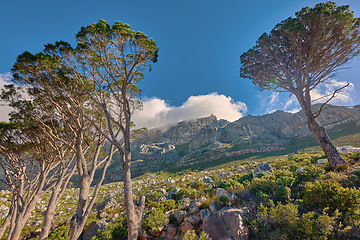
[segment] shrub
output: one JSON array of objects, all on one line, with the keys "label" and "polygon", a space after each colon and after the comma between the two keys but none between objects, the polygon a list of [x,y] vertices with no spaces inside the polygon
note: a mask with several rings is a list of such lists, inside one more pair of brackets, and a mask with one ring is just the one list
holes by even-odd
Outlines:
[{"label": "shrub", "polygon": [[[260,178],[254,178],[250,185],[250,190],[255,191],[257,196],[262,199],[270,199],[276,202],[279,201],[285,202],[290,200],[291,191],[290,188],[294,182],[294,178],[285,174],[279,173],[278,177],[275,174],[271,175],[267,175]],[[286,172],[288,171],[283,171]]]},{"label": "shrub", "polygon": [[354,188],[351,189],[342,187],[338,182],[321,180],[320,181],[309,183],[305,185],[304,196],[303,194],[304,205],[310,209],[326,209],[327,212],[332,215],[333,215],[336,209],[342,214],[353,214],[359,206],[360,202],[360,192]]},{"label": "shrub", "polygon": [[150,192],[152,193],[148,193],[146,196],[146,200],[147,202],[152,201],[156,201],[162,196],[164,195],[160,192]]},{"label": "shrub", "polygon": [[147,217],[143,222],[142,227],[145,229],[150,229],[154,231],[158,230],[159,228],[163,226],[165,221],[165,217],[163,211],[160,209],[155,208],[148,212],[148,216]]},{"label": "shrub", "polygon": [[269,206],[260,205],[258,209],[258,215],[252,219],[247,218],[251,232],[251,233],[255,239],[320,239],[326,239],[333,232],[333,220],[328,215],[324,214],[321,215],[314,212],[311,212],[300,215],[297,206],[291,203],[283,205],[279,203],[276,207],[271,201]]},{"label": "shrub", "polygon": [[223,188],[230,191],[231,190],[233,190],[237,188],[241,185],[238,181],[234,180],[230,179],[232,180],[224,180],[220,182],[219,187],[222,188]]},{"label": "shrub", "polygon": [[349,165],[345,164],[340,164],[342,165],[337,165],[336,168],[337,171],[341,172],[346,171],[349,167]]},{"label": "shrub", "polygon": [[47,238],[48,239],[53,239],[65,240],[69,239],[70,235],[70,226],[69,224],[65,224],[58,227],[51,232]]},{"label": "shrub", "polygon": [[126,218],[125,216],[121,216],[114,222],[109,224],[106,228],[107,229],[98,232],[98,239],[104,240],[117,239],[127,239],[127,225]]},{"label": "shrub", "polygon": [[154,207],[155,208],[159,209],[164,213],[168,211],[176,208],[176,205],[175,200],[169,199],[164,200],[166,201],[158,202],[150,201],[148,204],[148,208]]},{"label": "shrub", "polygon": [[296,181],[299,182],[308,182],[313,181],[319,178],[325,173],[325,171],[322,167],[314,165],[311,165],[304,168],[306,169],[302,172],[300,172],[296,173]]}]

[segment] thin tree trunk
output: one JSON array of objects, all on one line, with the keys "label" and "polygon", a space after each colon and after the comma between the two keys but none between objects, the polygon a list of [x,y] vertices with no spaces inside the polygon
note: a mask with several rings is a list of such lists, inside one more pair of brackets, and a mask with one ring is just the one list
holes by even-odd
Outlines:
[{"label": "thin tree trunk", "polygon": [[25,208],[21,209],[21,213],[20,211],[17,211],[21,214],[13,214],[16,215],[16,219],[14,225],[15,225],[11,235],[9,234],[7,239],[12,240],[16,240],[20,239],[21,233],[26,223],[26,222],[30,216],[32,211],[35,209],[35,206],[38,201],[40,197],[41,196],[35,196],[26,206]]},{"label": "thin tree trunk", "polygon": [[128,240],[135,240],[138,238],[139,230],[140,230],[142,217],[145,204],[145,197],[143,196],[140,197],[139,204],[136,206],[134,203],[132,189],[132,184],[130,168],[130,161],[128,161],[123,163],[124,186],[124,193],[126,209],[127,222],[128,226]]},{"label": "thin tree trunk", "polygon": [[305,115],[307,119],[309,129],[313,134],[317,140],[319,142],[320,146],[325,154],[331,167],[335,169],[337,165],[347,164],[346,162],[341,156],[332,142],[325,129],[318,121],[318,120],[314,118],[314,115],[311,108],[311,104],[306,102],[304,98],[297,96],[300,104]]},{"label": "thin tree trunk", "polygon": [[14,213],[14,201],[13,201],[8,213],[4,220],[4,221],[0,228],[0,239],[1,239],[5,232],[7,227],[9,226],[11,220]]}]

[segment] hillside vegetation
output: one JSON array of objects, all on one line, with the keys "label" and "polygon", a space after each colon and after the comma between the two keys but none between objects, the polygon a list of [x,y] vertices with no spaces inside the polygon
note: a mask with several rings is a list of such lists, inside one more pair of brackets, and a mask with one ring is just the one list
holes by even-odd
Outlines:
[{"label": "hillside vegetation", "polygon": [[[134,179],[133,190],[136,196],[146,195],[146,205],[142,228],[142,239],[210,239],[205,231],[207,218],[215,214],[234,209],[241,212],[240,216],[243,222],[243,233],[250,239],[360,239],[360,151],[341,155],[352,165],[339,166],[334,172],[327,163],[318,164],[318,160],[324,157],[318,147],[311,147],[293,154],[274,156],[253,156],[200,170],[184,170],[176,173],[164,172],[149,173]],[[127,234],[122,181],[102,186],[96,207],[88,220],[88,224],[97,225],[98,234],[90,231],[90,227],[84,231],[84,239],[125,239]],[[59,205],[55,219],[55,227],[47,239],[67,239],[70,233],[69,219],[75,211],[77,188],[68,188]],[[26,239],[38,239],[36,235],[42,223],[42,212],[46,211],[46,206],[49,196],[45,196],[38,204],[21,235]],[[360,146],[360,133],[338,138],[333,142],[338,145],[347,145]],[[252,171],[261,163],[269,163],[273,169],[270,174],[259,173],[255,179]],[[0,199],[11,198],[9,191],[0,191]],[[6,207],[11,202],[5,202]]]}]

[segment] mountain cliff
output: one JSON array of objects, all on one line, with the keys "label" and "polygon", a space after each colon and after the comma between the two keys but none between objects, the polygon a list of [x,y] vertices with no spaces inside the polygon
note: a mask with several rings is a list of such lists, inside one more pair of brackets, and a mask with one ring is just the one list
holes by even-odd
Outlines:
[{"label": "mountain cliff", "polygon": [[[221,119],[219,120],[213,115],[208,117],[180,122],[176,125],[165,128],[152,129],[147,132],[140,135],[136,136],[132,142],[132,171],[135,176],[143,173],[170,169],[174,169],[192,165],[196,166],[222,158],[239,157],[245,154],[251,154],[278,151],[290,152],[295,150],[292,148],[302,142],[307,146],[316,144],[315,140],[308,128],[306,118],[302,111],[293,114],[281,111],[277,111],[273,113],[260,116],[246,116],[234,122],[230,122]],[[347,107],[328,105],[322,112],[318,119],[330,134],[344,135],[354,132],[360,132],[360,104],[351,108]],[[314,113],[318,110],[320,105],[314,105]],[[111,175],[118,179],[118,174],[110,174]],[[119,167],[114,166],[114,170]]]}]

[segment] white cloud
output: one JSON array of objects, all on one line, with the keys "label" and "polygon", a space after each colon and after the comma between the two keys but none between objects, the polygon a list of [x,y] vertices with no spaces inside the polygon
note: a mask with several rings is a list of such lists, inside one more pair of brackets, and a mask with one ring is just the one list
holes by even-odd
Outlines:
[{"label": "white cloud", "polygon": [[[261,111],[262,110],[266,113],[271,113],[277,110],[281,110],[293,113],[298,112],[301,108],[296,98],[293,94],[288,93],[270,92],[265,92],[257,96],[260,98]],[[313,104],[320,103],[324,103],[331,95],[336,89],[339,89],[347,84],[347,82],[339,81],[333,79],[329,79],[329,80],[321,84],[316,88],[311,91],[311,99],[313,100]],[[337,93],[335,97],[328,104],[341,105],[353,105],[357,104],[355,96],[356,89],[354,84],[350,82],[350,85],[341,91]]]},{"label": "white cloud", "polygon": [[[331,96],[335,90],[339,89],[347,84],[347,82],[338,81],[333,79],[331,79],[327,81],[320,85],[311,92],[311,97],[313,101],[316,101],[313,103],[322,103],[328,100]],[[347,87],[341,90],[340,92],[336,93],[335,98],[334,98],[328,103],[333,104],[353,104],[353,99],[351,96],[355,94],[355,87],[353,83],[349,83],[351,84]]]},{"label": "white cloud", "polygon": [[[12,109],[12,108],[8,106],[3,106],[1,103],[0,106],[0,121],[7,121],[9,120],[9,116],[8,116]],[[4,74],[0,74],[0,92],[3,89],[4,85],[7,85],[11,79],[11,75],[10,73],[6,73]]]},{"label": "white cloud", "polygon": [[230,97],[216,93],[212,93],[207,95],[191,96],[179,107],[169,105],[163,100],[156,98],[144,101],[143,106],[143,110],[135,112],[133,116],[133,120],[137,128],[145,127],[150,128],[158,127],[176,123],[180,121],[210,116],[212,113],[219,119],[225,119],[229,121],[234,121],[242,117],[247,110],[246,104],[238,101],[236,102]]}]

